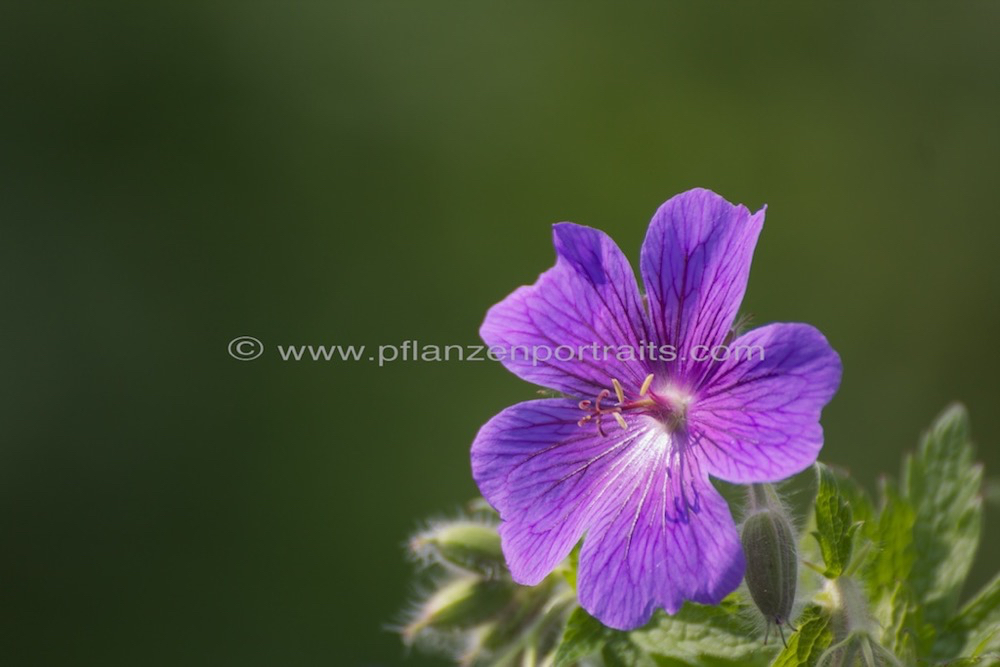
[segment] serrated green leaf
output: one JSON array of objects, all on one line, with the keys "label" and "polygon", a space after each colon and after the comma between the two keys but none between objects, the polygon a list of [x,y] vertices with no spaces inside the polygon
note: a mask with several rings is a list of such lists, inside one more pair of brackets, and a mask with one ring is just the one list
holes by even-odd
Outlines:
[{"label": "serrated green leaf", "polygon": [[577,608],[569,617],[561,642],[557,650],[554,662],[554,667],[566,667],[573,664],[583,658],[599,652],[613,635],[615,631],[608,628],[591,616],[583,608]]},{"label": "serrated green leaf", "polygon": [[893,594],[899,583],[908,579],[915,559],[913,540],[913,530],[916,514],[909,501],[901,497],[893,484],[887,480],[882,483],[883,502],[872,536],[874,543],[873,552],[869,559],[869,564],[863,572],[870,594],[875,598]]},{"label": "serrated green leaf", "polygon": [[877,515],[876,509],[867,491],[844,469],[833,466],[827,466],[835,476],[841,496],[847,501],[851,508],[854,522],[867,525],[874,522]]},{"label": "serrated green leaf", "polygon": [[956,610],[961,589],[972,563],[978,544],[982,525],[981,467],[973,462],[973,449],[968,437],[968,416],[963,406],[955,405],[945,410],[922,440],[916,454],[905,461],[901,486],[902,494],[911,504],[915,512],[913,528],[914,554],[910,580],[926,621],[934,626],[943,626]]},{"label": "serrated green leaf", "polygon": [[576,609],[570,617],[554,662],[554,667],[566,667],[599,652],[608,667],[726,667],[766,665],[776,649],[764,646],[759,636],[743,619],[745,607],[734,593],[717,607],[688,603],[676,614],[671,616],[661,611],[643,628],[627,633],[605,627],[582,609]]},{"label": "serrated green leaf", "polygon": [[845,497],[840,493],[836,476],[827,466],[817,462],[818,486],[815,508],[816,528],[814,535],[819,544],[826,569],[824,575],[829,578],[834,578],[842,574],[849,564],[853,545],[853,535],[858,526],[854,523],[851,508]]},{"label": "serrated green leaf", "polygon": [[775,648],[763,646],[761,637],[744,621],[741,610],[746,609],[734,594],[718,605],[711,606],[688,603],[676,614],[671,616],[661,612],[646,627],[629,633],[634,644],[653,657],[659,665],[685,664],[694,666],[755,665],[766,665]]},{"label": "serrated green leaf", "polygon": [[949,623],[946,633],[935,646],[935,653],[941,657],[949,657],[955,655],[968,656],[974,658],[989,652],[1000,652],[1000,573],[964,605],[956,617]]},{"label": "serrated green leaf", "polygon": [[771,664],[774,667],[813,667],[820,656],[832,642],[833,634],[830,628],[830,617],[824,609],[816,605],[809,605],[797,621],[798,629],[789,639],[787,645]]},{"label": "serrated green leaf", "polygon": [[892,593],[884,601],[882,605],[886,610],[884,622],[879,624],[882,629],[880,640],[883,646],[904,661],[912,662],[915,657],[917,646],[924,634],[921,619],[921,610],[913,598],[911,587],[900,581]]},{"label": "serrated green leaf", "polygon": [[871,604],[873,615],[881,629],[880,642],[898,655],[913,652],[913,638],[918,635],[921,622],[920,611],[909,583],[909,578],[915,557],[913,541],[913,527],[916,515],[908,500],[902,498],[892,481],[885,480],[882,484],[882,504],[877,521],[871,522],[875,529],[867,533],[873,544],[866,565],[861,572]]}]

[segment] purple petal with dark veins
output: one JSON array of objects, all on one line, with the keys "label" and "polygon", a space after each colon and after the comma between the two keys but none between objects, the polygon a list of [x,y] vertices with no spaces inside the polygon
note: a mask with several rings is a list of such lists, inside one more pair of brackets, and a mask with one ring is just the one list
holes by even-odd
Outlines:
[{"label": "purple petal with dark veins", "polygon": [[587,611],[610,627],[626,630],[644,625],[658,607],[674,614],[686,600],[715,605],[740,584],[745,567],[738,535],[727,504],[710,483],[694,457],[688,455],[679,435],[668,436],[663,432],[650,431],[650,436],[635,446],[644,449],[642,464],[636,465],[621,482],[616,503],[605,511],[586,536],[580,558],[578,580],[579,601]]},{"label": "purple petal with dark veins", "polygon": [[[634,350],[650,338],[633,270],[617,245],[602,231],[570,223],[554,225],[553,237],[558,259],[555,266],[542,274],[534,285],[519,288],[488,311],[480,332],[485,343],[508,350],[502,363],[522,379],[575,396],[590,398],[611,386],[611,378],[616,378],[632,387],[640,386],[647,371],[641,362],[632,362],[616,353],[604,355],[604,346],[632,346]],[[522,353],[533,349],[548,350],[548,360]],[[564,347],[561,355],[558,346],[573,348],[571,356]],[[601,352],[593,355],[594,343]],[[578,354],[581,347],[592,351]]]},{"label": "purple petal with dark veins", "polygon": [[657,607],[674,613],[686,599],[715,604],[737,587],[742,577],[743,561],[737,534],[728,507],[708,481],[696,458],[686,454],[687,446],[648,417],[630,416],[627,432],[611,422],[602,438],[591,425],[577,426],[580,410],[567,399],[549,399],[516,404],[483,426],[472,447],[473,475],[485,497],[500,513],[503,550],[515,582],[536,585],[566,557],[585,532],[578,579],[580,603],[604,624],[625,630],[644,624]]},{"label": "purple petal with dark veins", "polygon": [[698,374],[705,365],[682,361],[691,358],[693,346],[702,345],[713,346],[723,342],[731,327],[745,292],[753,253],[764,219],[764,208],[752,215],[744,205],[734,206],[718,195],[706,189],[694,189],[671,198],[661,206],[653,217],[641,250],[640,267],[647,294],[651,321],[660,344],[673,345],[678,353],[678,361],[670,365],[671,372],[689,385],[698,384]]},{"label": "purple petal with dark veins", "polygon": [[822,410],[838,389],[842,371],[839,357],[819,331],[810,325],[795,323],[776,323],[752,330],[729,345],[730,359],[713,367],[689,414],[690,429],[697,453],[708,473],[727,481],[737,483],[772,482],[784,479],[803,470],[814,462],[823,444],[823,432],[819,421]]},{"label": "purple petal with dark veins", "polygon": [[473,476],[486,500],[499,511],[502,521],[500,531],[504,553],[514,579],[525,585],[536,585],[564,559],[608,502],[618,502],[621,488],[635,475],[642,450],[636,450],[636,443],[645,437],[651,422],[644,417],[629,417],[629,430],[624,430],[612,419],[608,418],[602,437],[593,422],[578,426],[577,422],[584,414],[573,401],[566,399],[544,399],[517,404],[503,411],[481,428],[472,446],[471,456]]}]

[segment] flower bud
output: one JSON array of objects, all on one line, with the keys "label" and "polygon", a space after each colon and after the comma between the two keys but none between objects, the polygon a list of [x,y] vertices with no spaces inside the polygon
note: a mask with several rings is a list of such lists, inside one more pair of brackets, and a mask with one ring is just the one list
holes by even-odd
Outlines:
[{"label": "flower bud", "polygon": [[504,608],[511,599],[515,590],[514,586],[506,582],[486,580],[471,576],[458,578],[450,581],[434,592],[418,606],[412,619],[403,629],[402,635],[409,641],[424,629],[445,630],[454,630],[470,628],[484,622]]},{"label": "flower bud", "polygon": [[410,549],[412,553],[423,560],[433,560],[489,576],[504,570],[505,564],[499,535],[495,526],[467,519],[434,523],[427,529],[413,536],[410,541]]},{"label": "flower bud", "polygon": [[471,502],[465,512],[455,519],[431,522],[407,542],[410,554],[416,558],[420,594],[395,628],[407,645],[449,657],[462,667],[494,665],[552,665],[569,615],[576,606],[575,592],[564,575],[571,568],[565,563],[536,586],[516,585],[505,565],[498,532],[499,516],[483,500]]},{"label": "flower bud", "polygon": [[865,630],[858,630],[849,634],[847,638],[828,648],[819,658],[816,663],[817,667],[900,667],[901,663],[898,658],[876,641]]},{"label": "flower bud", "polygon": [[746,561],[745,580],[753,601],[767,622],[769,632],[771,623],[776,624],[784,642],[783,626],[789,624],[795,599],[798,565],[795,535],[790,522],[773,492],[761,493],[754,489],[755,499],[769,501],[761,506],[752,501],[755,510],[746,520],[743,526],[741,539]]}]

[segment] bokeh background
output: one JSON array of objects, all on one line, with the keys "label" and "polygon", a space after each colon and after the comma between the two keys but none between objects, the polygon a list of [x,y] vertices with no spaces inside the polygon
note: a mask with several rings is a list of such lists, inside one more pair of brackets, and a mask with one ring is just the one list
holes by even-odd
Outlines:
[{"label": "bokeh background", "polygon": [[[872,489],[881,473],[897,474],[901,456],[948,401],[965,401],[988,475],[1000,475],[998,180],[1000,176],[1000,6],[994,3],[868,4],[654,3],[615,7],[581,3],[85,3],[24,1],[0,5],[0,182],[3,378],[0,388],[0,662],[11,665],[431,665],[434,659],[409,656],[388,630],[411,592],[402,543],[424,516],[449,514],[474,494],[467,451],[479,424],[535,390],[492,363],[281,362],[277,344],[474,344],[485,309],[552,264],[549,224],[567,219],[609,231],[635,262],[649,216],[665,198],[698,184],[768,213],[744,307],[757,321],[809,321],[822,329],[844,358],[844,385],[824,415],[827,461],[847,466]],[[1000,559],[1000,508],[994,507],[973,581],[982,583]],[[225,351],[230,338],[258,336],[268,348],[256,362],[235,362]]]}]

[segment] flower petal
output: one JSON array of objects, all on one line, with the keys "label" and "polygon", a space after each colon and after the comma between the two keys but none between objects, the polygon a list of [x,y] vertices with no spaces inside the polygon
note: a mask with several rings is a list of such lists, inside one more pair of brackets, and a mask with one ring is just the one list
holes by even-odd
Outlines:
[{"label": "flower petal", "polygon": [[696,458],[684,453],[686,446],[670,445],[667,433],[650,430],[651,436],[643,444],[647,452],[646,464],[620,489],[618,501],[586,536],[580,558],[578,586],[580,604],[603,624],[626,631],[644,625],[658,607],[675,614],[686,600],[715,605],[740,584],[744,569],[744,559],[737,532],[727,505],[702,472]]},{"label": "flower petal", "polygon": [[[660,345],[673,345],[680,361],[673,365],[677,372],[686,373],[689,366],[682,360],[691,358],[694,346],[701,345],[713,346],[723,342],[731,327],[746,289],[753,252],[764,221],[764,208],[752,216],[745,206],[735,206],[713,192],[703,189],[694,189],[671,198],[660,207],[652,219],[641,251],[640,266],[647,293],[651,321]],[[704,367],[691,363],[691,369]]]},{"label": "flower petal", "polygon": [[692,437],[708,473],[730,482],[746,483],[779,481],[803,470],[814,462],[823,444],[823,433],[819,421],[821,412],[839,387],[842,371],[840,358],[820,332],[810,325],[794,323],[776,323],[752,330],[729,345],[730,359],[714,366],[689,415]]},{"label": "flower petal", "polygon": [[[615,353],[603,355],[604,346],[631,346],[635,351],[650,337],[634,274],[627,260],[614,242],[601,231],[570,223],[554,225],[554,243],[557,253],[556,265],[542,274],[534,285],[521,287],[490,309],[480,330],[483,339],[489,346],[506,350],[501,361],[511,371],[525,380],[575,396],[590,397],[611,386],[612,377],[639,387],[645,374],[642,364],[624,359]],[[580,347],[591,350],[580,355]],[[538,349],[539,355],[527,354]]]},{"label": "flower petal", "polygon": [[621,478],[635,476],[636,444],[649,428],[645,420],[634,417],[625,431],[612,420],[604,426],[605,436],[600,436],[594,423],[576,424],[584,414],[573,401],[566,399],[544,399],[517,404],[503,411],[481,428],[473,444],[471,453],[473,476],[486,500],[499,511],[502,521],[500,531],[504,553],[515,581],[528,585],[537,584],[567,556],[586,530],[606,495],[614,494]]}]

